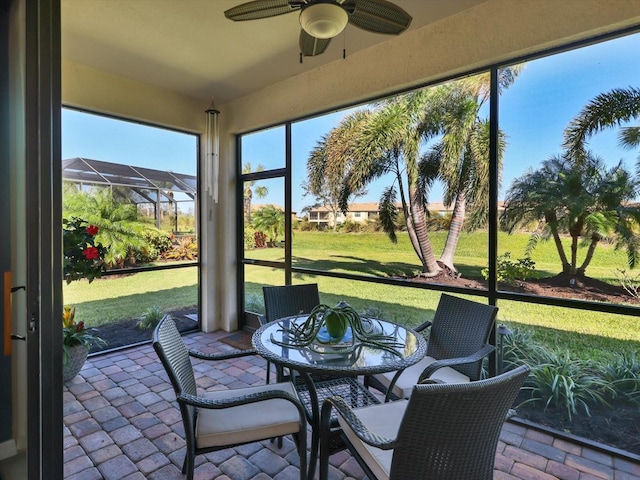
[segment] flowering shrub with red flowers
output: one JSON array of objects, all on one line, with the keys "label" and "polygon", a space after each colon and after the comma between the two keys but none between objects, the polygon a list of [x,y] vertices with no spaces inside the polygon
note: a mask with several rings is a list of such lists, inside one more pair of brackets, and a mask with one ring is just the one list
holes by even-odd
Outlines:
[{"label": "flowering shrub with red flowers", "polygon": [[109,249],[94,239],[99,230],[97,226],[91,225],[84,220],[76,217],[68,219],[63,219],[63,253],[64,257],[63,272],[65,281],[69,284],[73,281],[85,278],[90,282],[101,276],[102,272],[106,270],[106,266],[103,258]]}]

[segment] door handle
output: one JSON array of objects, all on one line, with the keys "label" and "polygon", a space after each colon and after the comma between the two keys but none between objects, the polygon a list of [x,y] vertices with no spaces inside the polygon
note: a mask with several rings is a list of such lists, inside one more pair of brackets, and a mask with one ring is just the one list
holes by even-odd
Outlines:
[{"label": "door handle", "polygon": [[11,355],[10,329],[11,329],[11,271],[5,271],[3,281],[4,281],[3,288],[3,303],[4,309],[3,314],[4,332],[3,330],[4,348],[4,356],[8,356]]},{"label": "door handle", "polygon": [[3,313],[4,321],[3,320],[4,355],[7,356],[11,355],[11,340],[20,340],[25,341],[27,337],[11,333],[11,294],[19,290],[24,289],[26,292],[26,286],[21,286],[11,287],[12,280],[11,271],[5,271],[3,278],[3,303],[4,309]]}]

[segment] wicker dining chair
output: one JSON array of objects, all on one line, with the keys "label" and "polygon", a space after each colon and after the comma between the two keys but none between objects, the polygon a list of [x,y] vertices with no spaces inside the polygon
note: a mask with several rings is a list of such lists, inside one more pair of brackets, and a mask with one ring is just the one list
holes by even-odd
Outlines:
[{"label": "wicker dining chair", "polygon": [[307,422],[305,409],[298,399],[293,383],[287,382],[228,390],[219,390],[198,394],[196,383],[190,357],[214,361],[256,354],[254,350],[237,350],[230,352],[207,354],[187,349],[173,320],[166,315],[153,332],[153,346],[165,369],[174,389],[180,409],[183,423],[187,450],[182,470],[189,480],[193,480],[195,456],[209,452],[290,434],[294,437],[300,459],[300,479],[304,480],[307,476],[306,445]]},{"label": "wicker dining chair", "polygon": [[[309,314],[320,302],[319,293],[317,284],[302,284],[300,285],[268,286],[263,287],[265,314],[261,319],[265,324],[279,319],[300,314]],[[276,367],[276,375],[278,382],[288,378],[280,367]],[[266,373],[267,383],[270,383],[270,362],[267,361]]]},{"label": "wicker dining chair", "polygon": [[492,480],[497,445],[502,426],[530,369],[524,365],[498,376],[473,382],[453,384],[441,383],[435,380],[426,380],[434,383],[414,385],[410,398],[352,410],[341,397],[333,397],[324,401],[321,415],[320,480],[328,479],[330,448],[328,444],[332,409],[337,410],[339,423],[342,429],[341,436],[369,479],[386,480],[426,479],[435,480]]},{"label": "wicker dining chair", "polygon": [[374,375],[365,379],[365,384],[387,394],[387,398],[408,398],[412,392],[413,386],[419,382],[419,377],[432,378],[448,383],[458,383],[479,380],[482,373],[483,359],[496,349],[488,341],[494,325],[498,307],[492,306],[446,294],[442,294],[432,321],[426,321],[414,329],[420,332],[430,327],[426,356],[419,362],[404,370]]}]

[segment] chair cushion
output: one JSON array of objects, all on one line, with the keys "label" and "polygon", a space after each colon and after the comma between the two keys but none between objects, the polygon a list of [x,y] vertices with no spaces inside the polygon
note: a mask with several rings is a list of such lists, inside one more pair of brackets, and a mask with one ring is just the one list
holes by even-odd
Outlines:
[{"label": "chair cushion", "polygon": [[[196,424],[196,448],[203,448],[246,443],[285,435],[299,432],[300,416],[298,410],[291,402],[281,399],[272,399],[254,403],[219,409],[199,409]],[[297,398],[297,394],[293,385],[289,382],[283,382],[274,384],[231,390],[225,390],[206,392],[203,397],[209,399],[223,399],[237,397],[268,390],[279,389],[287,392]]]},{"label": "chair cushion", "polygon": [[[380,436],[392,439],[397,437],[399,427],[408,404],[408,400],[400,400],[352,410],[370,431]],[[388,479],[390,472],[393,455],[393,450],[383,450],[369,445],[360,440],[342,417],[338,414],[338,423],[355,449],[372,471],[378,480]]]},{"label": "chair cushion", "polygon": [[[392,391],[393,394],[400,398],[410,398],[413,387],[418,381],[421,374],[427,366],[436,361],[434,358],[427,356],[417,363],[405,369],[398,379]],[[430,378],[439,380],[445,383],[465,383],[470,381],[469,377],[450,367],[444,367],[437,370],[432,374]],[[375,375],[375,378],[388,388],[396,372],[393,371],[382,374]]]}]

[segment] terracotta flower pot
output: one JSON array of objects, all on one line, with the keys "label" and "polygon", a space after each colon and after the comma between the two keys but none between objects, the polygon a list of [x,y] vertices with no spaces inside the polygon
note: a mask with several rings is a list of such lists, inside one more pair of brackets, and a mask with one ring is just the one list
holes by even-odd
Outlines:
[{"label": "terracotta flower pot", "polygon": [[63,360],[63,381],[65,382],[74,378],[79,372],[86,361],[89,349],[82,345],[75,345],[67,348]]}]

